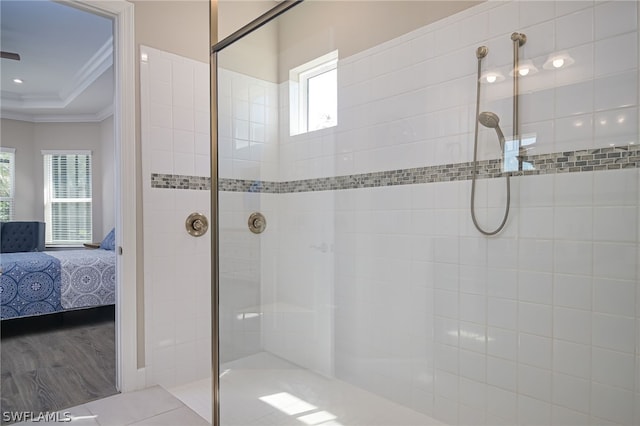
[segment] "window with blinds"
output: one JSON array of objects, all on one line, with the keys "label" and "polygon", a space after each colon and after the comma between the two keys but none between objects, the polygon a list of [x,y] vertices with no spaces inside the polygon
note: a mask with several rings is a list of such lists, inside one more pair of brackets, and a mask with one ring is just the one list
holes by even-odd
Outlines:
[{"label": "window with blinds", "polygon": [[90,152],[53,152],[43,151],[44,159],[44,183],[46,235],[46,245],[51,246],[79,245],[86,242],[92,242],[92,165]]},{"label": "window with blinds", "polygon": [[11,221],[14,217],[14,206],[15,174],[15,149],[0,147],[0,221]]}]

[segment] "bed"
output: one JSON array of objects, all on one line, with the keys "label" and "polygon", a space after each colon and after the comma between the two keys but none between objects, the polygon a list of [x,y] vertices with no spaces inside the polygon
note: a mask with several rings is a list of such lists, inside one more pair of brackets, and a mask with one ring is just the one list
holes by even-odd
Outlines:
[{"label": "bed", "polygon": [[115,304],[116,260],[112,231],[103,241],[98,249],[83,249],[75,250],[12,252],[0,254],[0,319],[19,318],[98,306]]}]

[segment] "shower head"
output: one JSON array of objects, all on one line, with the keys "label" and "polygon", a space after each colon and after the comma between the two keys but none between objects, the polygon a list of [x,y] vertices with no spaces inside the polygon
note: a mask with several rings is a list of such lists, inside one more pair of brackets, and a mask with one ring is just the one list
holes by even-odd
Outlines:
[{"label": "shower head", "polygon": [[501,149],[504,149],[505,137],[499,126],[499,119],[498,115],[489,111],[485,111],[480,113],[478,117],[478,121],[484,126],[488,128],[494,128],[498,136]]},{"label": "shower head", "polygon": [[481,124],[486,127],[491,128],[495,128],[499,127],[499,117],[494,113],[489,111],[485,111],[480,113],[478,119]]}]

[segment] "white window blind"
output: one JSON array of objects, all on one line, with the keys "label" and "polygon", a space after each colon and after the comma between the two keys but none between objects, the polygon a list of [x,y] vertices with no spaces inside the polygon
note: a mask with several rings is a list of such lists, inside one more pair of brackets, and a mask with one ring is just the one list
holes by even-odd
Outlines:
[{"label": "white window blind", "polygon": [[9,221],[13,220],[14,216],[15,166],[15,148],[10,148],[0,147],[0,221]]},{"label": "white window blind", "polygon": [[86,151],[78,152],[71,152],[63,151],[57,152],[43,151],[44,159],[44,185],[46,234],[46,244],[50,246],[69,245],[76,245],[92,241],[92,176],[91,153]]}]

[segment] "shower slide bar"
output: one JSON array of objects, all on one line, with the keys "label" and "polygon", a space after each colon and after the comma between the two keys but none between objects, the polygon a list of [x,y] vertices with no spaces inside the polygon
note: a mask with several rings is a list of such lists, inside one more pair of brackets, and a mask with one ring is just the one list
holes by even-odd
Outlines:
[{"label": "shower slide bar", "polygon": [[519,152],[518,157],[518,170],[523,170],[523,159],[519,128],[519,78],[520,74],[519,57],[519,48],[525,44],[527,39],[526,34],[515,32],[511,34],[511,39],[513,42],[513,141],[517,140]]},{"label": "shower slide bar", "polygon": [[[482,228],[478,222],[475,213],[475,200],[477,169],[477,161],[478,139],[479,123],[486,127],[495,129],[497,134],[501,150],[504,154],[505,139],[502,131],[499,125],[499,118],[497,114],[489,111],[480,112],[481,73],[482,69],[482,59],[488,55],[489,51],[486,46],[479,46],[476,51],[477,63],[476,120],[475,124],[472,177],[472,185],[470,201],[470,210],[473,223],[477,230],[484,235],[489,236],[498,234],[504,227],[508,218],[510,207],[510,173],[506,173],[506,185],[507,199],[503,218],[501,223],[496,229],[489,231]],[[519,128],[519,48],[526,43],[526,34],[515,32],[510,36],[513,43],[513,141],[519,141],[520,137]],[[519,150],[518,161],[518,169],[522,171],[522,160],[523,158],[520,143],[518,143]]]}]

